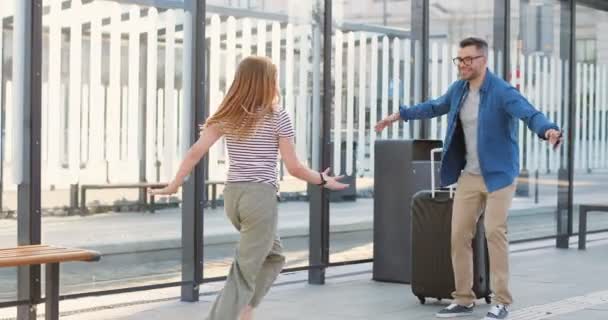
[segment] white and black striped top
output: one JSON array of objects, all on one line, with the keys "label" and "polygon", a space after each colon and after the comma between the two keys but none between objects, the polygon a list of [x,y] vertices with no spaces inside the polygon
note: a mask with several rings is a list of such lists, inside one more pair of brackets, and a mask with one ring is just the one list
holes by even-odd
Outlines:
[{"label": "white and black striped top", "polygon": [[278,170],[277,166],[278,156],[278,142],[280,137],[294,138],[294,129],[288,114],[284,109],[275,108],[273,112],[270,113],[259,122],[256,127],[255,133],[245,139],[240,140],[234,135],[226,134],[226,143],[228,151],[229,161],[229,166],[227,182],[251,182],[268,183],[278,188],[277,181]]}]

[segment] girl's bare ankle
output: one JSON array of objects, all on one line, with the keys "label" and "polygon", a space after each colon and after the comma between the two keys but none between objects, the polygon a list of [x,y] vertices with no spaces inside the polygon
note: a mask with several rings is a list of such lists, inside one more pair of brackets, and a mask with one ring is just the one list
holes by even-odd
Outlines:
[{"label": "girl's bare ankle", "polygon": [[253,307],[249,305],[247,305],[243,310],[241,313],[240,320],[252,320],[253,318]]}]

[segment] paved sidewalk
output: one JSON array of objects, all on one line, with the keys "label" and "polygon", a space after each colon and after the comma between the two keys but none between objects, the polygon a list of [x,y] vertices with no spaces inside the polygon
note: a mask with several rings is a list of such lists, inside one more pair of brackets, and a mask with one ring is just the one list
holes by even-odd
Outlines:
[{"label": "paved sidewalk", "polygon": [[[551,248],[552,242],[543,242],[516,245],[512,254],[512,288],[515,299],[510,320],[537,320],[544,319],[567,320],[608,320],[608,274],[606,270],[608,259],[608,234],[598,234],[591,237],[587,252],[574,249],[562,250]],[[256,314],[256,319],[305,319],[334,320],[344,319],[397,320],[407,319],[426,320],[434,319],[434,313],[450,302],[444,301],[440,303],[432,300],[425,305],[419,305],[417,298],[413,296],[409,285],[376,282],[371,280],[371,264],[329,268],[327,284],[322,286],[306,284],[306,272],[281,275],[278,282]],[[60,306],[65,319],[107,320],[203,319],[221,283],[214,283],[202,286],[203,295],[200,302],[194,303],[180,302],[178,288],[102,297],[63,301]],[[488,307],[481,299],[474,315],[465,319],[482,319]],[[0,317],[10,317],[5,311]]]},{"label": "paved sidewalk", "polygon": [[[83,264],[68,264],[62,268],[62,294],[118,288],[179,280],[181,257],[181,209],[166,209],[153,214],[142,212],[114,212],[89,216],[43,217],[43,241],[54,244],[95,249],[103,253],[104,257],[101,262],[93,265]],[[353,202],[331,202],[331,228],[330,247],[332,261],[366,259],[372,257],[373,226],[373,199],[361,198]],[[509,238],[515,240],[554,235],[556,230],[555,215],[556,197],[554,187],[541,189],[541,201],[536,205],[533,198],[515,198],[509,219]],[[207,276],[216,276],[225,274],[233,255],[235,242],[239,235],[224,216],[223,208],[205,210],[205,270]],[[284,241],[290,267],[306,265],[308,257],[309,203],[301,201],[280,203],[279,232]],[[575,188],[575,203],[605,201],[605,188],[598,188],[608,180],[602,175]],[[13,300],[16,287],[16,270],[3,268],[0,272],[0,301]],[[16,246],[17,220],[0,219],[0,246]],[[589,229],[608,229],[608,214],[593,214],[589,216]],[[577,231],[577,219],[575,211],[574,227]]]}]

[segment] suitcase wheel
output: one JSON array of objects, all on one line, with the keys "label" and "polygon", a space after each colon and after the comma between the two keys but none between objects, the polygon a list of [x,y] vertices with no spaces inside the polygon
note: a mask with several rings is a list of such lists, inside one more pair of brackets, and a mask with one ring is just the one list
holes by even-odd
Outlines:
[{"label": "suitcase wheel", "polygon": [[488,304],[491,304],[491,297],[490,296],[486,296],[485,298],[485,302]]},{"label": "suitcase wheel", "polygon": [[426,301],[425,297],[421,296],[417,296],[421,304],[425,304]]}]

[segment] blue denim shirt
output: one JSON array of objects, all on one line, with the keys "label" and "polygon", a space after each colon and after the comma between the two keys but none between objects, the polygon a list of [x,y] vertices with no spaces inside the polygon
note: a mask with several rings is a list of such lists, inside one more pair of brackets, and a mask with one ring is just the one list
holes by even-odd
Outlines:
[{"label": "blue denim shirt", "polygon": [[[488,191],[492,192],[512,184],[519,173],[518,120],[523,120],[530,129],[538,135],[540,139],[545,139],[545,132],[550,129],[559,130],[558,126],[546,118],[544,114],[534,108],[513,86],[486,70],[486,75],[480,90],[480,101],[478,119],[478,143],[477,148],[481,171]],[[400,106],[400,118],[406,121],[416,119],[427,119],[448,114],[448,126],[445,138],[441,169],[441,185],[446,186],[455,183],[458,179],[466,163],[466,153],[464,135],[459,116],[460,109],[469,89],[467,80],[458,80],[449,87],[446,93],[437,99],[424,102],[409,108]]]}]

